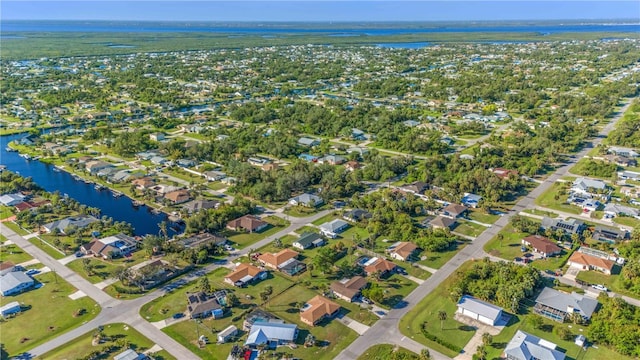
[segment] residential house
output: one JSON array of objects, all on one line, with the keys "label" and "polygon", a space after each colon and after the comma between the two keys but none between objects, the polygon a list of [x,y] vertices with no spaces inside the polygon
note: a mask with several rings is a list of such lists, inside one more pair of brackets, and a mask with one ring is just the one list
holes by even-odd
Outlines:
[{"label": "residential house", "polygon": [[0,316],[5,317],[6,319],[7,316],[21,312],[22,309],[20,303],[16,301],[15,301],[8,303],[0,307]]},{"label": "residential house", "polygon": [[156,185],[155,181],[152,178],[148,177],[141,177],[143,178],[135,179],[132,181],[132,185],[136,187],[136,189],[140,190],[144,190],[150,188],[151,188]]},{"label": "residential house", "polygon": [[260,268],[250,264],[242,263],[237,266],[233,272],[224,277],[224,281],[229,284],[238,287],[243,287],[251,283],[266,279],[268,274],[267,272]]},{"label": "residential house", "polygon": [[457,304],[457,313],[491,326],[495,326],[500,322],[503,313],[503,309],[494,305],[480,300],[468,295],[463,295]]},{"label": "residential house", "polygon": [[369,152],[368,148],[364,147],[353,146],[355,147],[350,147],[347,149],[347,153],[350,154],[355,152],[356,153],[361,157],[365,155]]},{"label": "residential house", "polygon": [[284,265],[288,264],[291,260],[295,260],[299,253],[293,250],[289,249],[284,249],[276,253],[267,253],[263,254],[258,257],[258,261],[264,266],[274,269],[281,269]]},{"label": "residential house", "polygon": [[362,167],[360,163],[352,160],[353,161],[347,161],[344,166],[348,171],[352,172]]},{"label": "residential house", "polygon": [[134,238],[121,233],[119,234],[100,239],[96,239],[80,247],[80,251],[85,254],[90,255],[99,256],[108,259],[119,257],[129,254],[138,248],[138,241]]},{"label": "residential house", "polygon": [[92,174],[96,174],[100,171],[108,168],[112,168],[114,166],[113,165],[107,162],[99,160],[90,160],[92,161],[87,161],[85,164],[85,169],[88,171]]},{"label": "residential house", "polygon": [[376,274],[380,274],[380,276],[384,276],[396,270],[397,266],[392,262],[382,258],[373,257],[362,264],[365,274],[369,276]]},{"label": "residential house", "polygon": [[635,208],[614,203],[608,203],[604,209],[604,213],[606,217],[625,216],[633,217],[638,218],[640,213],[640,210]]},{"label": "residential house", "polygon": [[442,209],[442,216],[444,216],[452,219],[456,219],[464,216],[468,209],[466,206],[457,204],[450,204],[448,205]]},{"label": "residential house", "polygon": [[575,219],[570,219],[550,218],[545,216],[542,220],[541,228],[545,230],[550,227],[555,232],[558,228],[562,230],[567,234],[581,234],[586,229],[586,225],[582,221]]},{"label": "residential house", "polygon": [[408,127],[415,127],[421,124],[420,123],[420,122],[413,120],[405,120],[407,121],[403,121],[402,124]]},{"label": "residential house", "polygon": [[231,230],[236,231],[246,231],[250,233],[259,232],[265,229],[270,225],[266,222],[254,216],[250,215],[246,215],[228,222],[226,227]]},{"label": "residential house", "polygon": [[350,279],[343,279],[339,281],[335,281],[330,284],[330,289],[335,296],[344,300],[348,302],[352,302],[359,298],[361,294],[361,290],[366,287],[368,283],[366,279],[360,276],[355,276]]},{"label": "residential house", "polygon": [[293,242],[292,246],[303,250],[314,247],[318,247],[324,245],[325,243],[324,239],[320,235],[316,233],[310,232],[305,232],[294,242]]},{"label": "residential house", "polygon": [[308,162],[317,162],[319,158],[316,156],[309,154],[305,153],[301,153],[303,154],[298,155],[298,158]]},{"label": "residential house", "polygon": [[506,179],[510,177],[511,175],[518,176],[518,171],[509,169],[499,168],[494,168],[492,171],[495,175],[502,179]]},{"label": "residential house", "polygon": [[248,163],[254,166],[257,166],[261,167],[272,161],[270,160],[265,158],[259,157],[249,157],[247,160]]},{"label": "residential house", "polygon": [[163,165],[167,163],[168,161],[165,157],[156,155],[156,156],[151,157],[150,161],[151,161],[152,164],[157,165]]},{"label": "residential house", "polygon": [[541,254],[544,258],[554,256],[560,254],[562,250],[560,247],[546,237],[538,235],[531,235],[522,239],[522,244],[526,246],[530,246],[535,252]]},{"label": "residential house", "polygon": [[254,323],[260,322],[265,323],[284,323],[284,321],[278,318],[274,315],[263,310],[259,308],[255,308],[251,312],[247,314],[243,323],[243,328],[242,326],[243,331],[249,332]]},{"label": "residential house", "polygon": [[344,214],[343,217],[346,220],[354,222],[359,222],[365,219],[369,219],[373,216],[370,212],[360,209],[352,209]]},{"label": "residential house", "polygon": [[453,219],[448,217],[445,217],[440,215],[429,221],[428,225],[435,229],[449,229],[453,228],[456,223],[457,222]]},{"label": "residential house", "polygon": [[347,160],[343,156],[330,154],[318,159],[317,162],[320,164],[338,165],[342,164]]},{"label": "residential house", "polygon": [[184,168],[192,167],[196,165],[196,161],[191,159],[179,159],[177,160],[176,161],[176,165],[180,166],[181,167],[186,167]]},{"label": "residential house", "polygon": [[262,166],[262,170],[267,172],[272,171],[277,171],[279,168],[279,164],[274,162],[270,162],[270,163],[265,164]]},{"label": "residential house", "polygon": [[610,275],[616,262],[609,260],[605,259],[584,253],[580,252],[574,252],[568,259],[567,263],[570,267],[579,269],[584,270],[596,270],[604,273]]},{"label": "residential house", "polygon": [[607,187],[606,183],[600,180],[596,180],[587,178],[580,177],[574,181],[570,190],[571,194],[577,194],[590,197],[599,197],[606,191]]},{"label": "residential house", "polygon": [[132,349],[128,349],[118,354],[112,359],[117,360],[146,360],[150,358],[146,356],[148,355],[138,353]]},{"label": "residential house", "polygon": [[360,141],[364,141],[368,139],[367,138],[365,132],[359,129],[353,128],[352,127],[351,135],[352,136],[350,136],[352,140]]},{"label": "residential house", "polygon": [[323,224],[319,226],[320,232],[323,235],[333,239],[336,237],[350,226],[346,221],[340,219],[336,219],[329,222]]},{"label": "residential house", "polygon": [[424,194],[424,192],[430,189],[430,185],[424,182],[418,181],[417,181],[410,184],[402,185],[401,190],[408,192],[410,192],[416,194]]},{"label": "residential house", "polygon": [[25,201],[26,196],[20,193],[14,193],[12,194],[7,194],[0,196],[0,203],[5,206],[14,206]]},{"label": "residential house", "polygon": [[219,318],[223,316],[223,312],[222,307],[216,296],[209,297],[205,292],[200,292],[198,293],[187,293],[187,301],[188,303],[186,312],[190,318],[205,318],[211,316],[215,318]]},{"label": "residential house", "polygon": [[563,322],[573,314],[578,314],[588,321],[596,309],[598,304],[597,300],[575,292],[568,294],[551,288],[545,287],[535,300],[534,312],[539,315],[549,318],[556,321]]},{"label": "residential house", "polygon": [[619,166],[624,167],[633,167],[637,166],[637,160],[635,159],[622,156],[612,155],[607,155],[604,157],[609,163],[613,163]]},{"label": "residential house", "polygon": [[4,275],[10,272],[16,271],[20,271],[21,267],[20,266],[16,266],[13,262],[9,261],[4,261],[0,262],[0,276]]},{"label": "residential house", "polygon": [[225,343],[238,334],[238,330],[236,326],[235,325],[231,325],[226,328],[217,334],[217,340],[218,344],[220,344]]},{"label": "residential house", "polygon": [[482,198],[480,195],[478,195],[470,193],[465,193],[461,201],[462,204],[468,207],[477,208]]},{"label": "residential house", "polygon": [[226,178],[226,173],[219,171],[205,171],[204,173],[203,171],[203,176],[209,181],[219,181],[225,178]]},{"label": "residential house", "polygon": [[310,326],[314,326],[325,318],[331,318],[338,314],[341,306],[334,302],[320,295],[316,295],[313,299],[308,300],[301,310],[300,314],[300,318],[302,322]]},{"label": "residential house", "polygon": [[415,252],[418,248],[416,245],[410,242],[397,242],[391,246],[386,250],[392,258],[403,261],[407,261]]},{"label": "residential house", "polygon": [[595,240],[609,243],[613,244],[619,241],[625,240],[629,234],[626,230],[622,230],[618,228],[606,227],[601,225],[597,225],[591,237]]},{"label": "residential house", "polygon": [[252,347],[256,347],[260,345],[266,345],[267,348],[273,349],[280,345],[285,345],[296,341],[298,334],[298,329],[296,324],[289,324],[274,322],[268,322],[256,321],[251,326],[245,345]]},{"label": "residential house", "polygon": [[632,199],[636,199],[636,198],[640,197],[640,188],[635,186],[621,186],[619,189],[620,193],[624,196],[626,196]]},{"label": "residential house", "polygon": [[20,271],[13,271],[0,276],[0,294],[3,296],[8,296],[18,294],[23,292],[32,287],[36,283],[31,277]]},{"label": "residential house", "polygon": [[302,138],[298,139],[298,144],[307,147],[314,147],[320,145],[320,141],[319,140],[305,137],[300,137]]},{"label": "residential house", "polygon": [[623,172],[618,172],[618,178],[622,179],[623,180],[632,180],[639,181],[640,179],[640,173],[632,171],[621,171]]},{"label": "residential house", "polygon": [[228,240],[227,238],[206,232],[202,232],[204,233],[197,234],[187,238],[176,238],[172,241],[176,243],[181,245],[186,248],[198,248],[212,243],[219,246],[225,244]]},{"label": "residential house", "polygon": [[612,153],[617,155],[631,158],[640,156],[640,154],[634,150],[630,148],[620,147],[610,147],[608,150],[609,153]]},{"label": "residential house", "polygon": [[198,199],[200,200],[195,200],[187,203],[182,206],[190,214],[198,212],[202,210],[213,209],[217,209],[221,203],[216,200]]},{"label": "residential house", "polygon": [[180,204],[188,201],[192,199],[191,198],[188,190],[182,189],[183,190],[178,190],[165,194],[164,198],[168,200],[173,204]]},{"label": "residential house", "polygon": [[150,139],[154,141],[160,141],[165,140],[165,135],[164,133],[157,132],[149,134]]},{"label": "residential house", "polygon": [[323,204],[324,200],[318,196],[311,194],[304,193],[298,196],[289,199],[289,204],[296,206],[301,205],[307,207],[317,207]]},{"label": "residential house", "polygon": [[506,346],[504,351],[504,355],[507,360],[530,360],[534,359],[539,360],[564,360],[566,355],[556,349],[557,345],[553,343],[525,332],[518,330]]},{"label": "residential house", "polygon": [[92,216],[82,215],[77,215],[79,216],[68,217],[64,219],[55,221],[42,225],[42,229],[47,233],[51,233],[55,231],[59,231],[59,233],[64,234],[66,229],[70,226],[74,226],[80,229],[84,228],[94,222],[99,221],[99,220]]}]

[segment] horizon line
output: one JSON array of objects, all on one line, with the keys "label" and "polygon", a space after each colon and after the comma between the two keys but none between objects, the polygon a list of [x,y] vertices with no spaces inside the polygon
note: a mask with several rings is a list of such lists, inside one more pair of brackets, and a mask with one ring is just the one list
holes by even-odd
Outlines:
[{"label": "horizon line", "polygon": [[483,22],[487,23],[504,22],[586,22],[615,21],[617,22],[628,21],[632,24],[640,24],[640,19],[633,17],[628,18],[588,18],[580,19],[576,18],[560,19],[505,19],[483,20],[479,19],[457,20],[281,20],[277,21],[271,20],[184,20],[159,19],[153,20],[121,19],[29,19],[25,18],[21,19],[16,18],[12,19],[2,19],[2,21],[43,21],[64,22],[62,21],[75,22],[91,21],[100,22],[157,22],[180,23],[196,22],[207,23],[260,23],[279,24],[320,23],[339,23],[386,23],[390,24],[397,23],[454,23]]}]

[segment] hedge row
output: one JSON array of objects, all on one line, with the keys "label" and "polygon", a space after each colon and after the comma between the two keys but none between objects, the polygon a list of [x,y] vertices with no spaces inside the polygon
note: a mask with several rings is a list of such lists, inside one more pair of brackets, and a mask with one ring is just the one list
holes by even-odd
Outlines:
[{"label": "hedge row", "polygon": [[426,338],[439,344],[449,349],[458,353],[460,353],[463,349],[456,345],[450,343],[440,338],[435,335],[428,332],[425,328],[424,323],[421,327],[421,330],[423,334]]}]

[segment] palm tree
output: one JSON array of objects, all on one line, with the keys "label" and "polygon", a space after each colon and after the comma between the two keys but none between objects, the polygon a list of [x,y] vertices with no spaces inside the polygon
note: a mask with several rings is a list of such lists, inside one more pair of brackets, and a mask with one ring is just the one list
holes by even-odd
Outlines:
[{"label": "palm tree", "polygon": [[428,349],[422,349],[420,354],[419,357],[420,360],[430,360],[431,358],[431,357],[430,353]]},{"label": "palm tree", "polygon": [[493,340],[493,336],[490,333],[486,332],[482,334],[482,342],[484,346],[487,346],[491,344]]},{"label": "palm tree", "polygon": [[441,323],[441,330],[443,330],[443,324],[446,319],[447,321],[447,316],[448,318],[446,311],[442,311],[442,310],[438,312],[438,317]]}]

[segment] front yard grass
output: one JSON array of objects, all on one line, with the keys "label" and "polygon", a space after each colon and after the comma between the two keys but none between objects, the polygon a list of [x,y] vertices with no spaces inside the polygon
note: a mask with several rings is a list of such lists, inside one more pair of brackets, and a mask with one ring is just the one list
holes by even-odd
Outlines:
[{"label": "front yard grass", "polygon": [[426,256],[426,259],[418,262],[418,263],[431,268],[438,269],[441,267],[460,251],[463,248],[468,244],[465,242],[458,242],[457,246],[453,246],[449,249],[441,252],[424,251],[420,256]]},{"label": "front yard grass", "polygon": [[[73,301],[68,296],[77,291],[73,286],[54,273],[50,272],[36,276],[36,280],[42,283],[42,287],[38,289],[33,289],[18,295],[0,298],[0,304],[4,305],[10,302],[16,301],[22,304],[27,309],[2,323],[2,341],[6,350],[11,356],[19,354],[39,345],[55,337],[92,319],[100,312],[100,308],[93,300],[86,296]],[[76,312],[85,309],[85,314],[75,317]]]},{"label": "front yard grass", "polygon": [[[112,277],[114,270],[121,266],[99,258],[93,257],[86,257],[81,259],[75,260],[66,265],[68,267],[78,274],[93,284],[95,284]],[[92,269],[93,275],[88,275],[84,268],[83,259],[89,259]]]},{"label": "front yard grass", "polygon": [[[122,339],[127,341],[128,347],[140,353],[149,349],[155,344],[134,329],[123,323],[112,323],[104,326],[103,333],[107,340],[101,343],[101,346],[97,347],[92,345],[92,340],[94,336],[94,331],[89,332],[81,336],[66,344],[44,354],[38,358],[45,359],[78,359],[83,358],[93,351],[108,345],[113,345],[117,346],[117,341]],[[176,359],[164,350],[153,354],[154,359],[159,360],[169,360]],[[123,348],[120,348],[108,354],[109,359],[114,356],[127,349]],[[108,357],[100,357],[105,359]]]},{"label": "front yard grass", "polygon": [[11,207],[5,206],[0,206],[0,220],[5,219],[14,215],[14,214]]},{"label": "front yard grass", "polygon": [[[454,276],[450,276],[438,287],[421,301],[400,320],[399,329],[403,334],[452,358],[458,355],[458,353],[428,339],[423,334],[421,329],[424,324],[428,332],[462,349],[473,336],[475,332],[473,329],[453,319],[455,313],[457,308],[456,303],[450,299],[448,289],[453,284]],[[442,329],[438,315],[441,310],[447,312],[447,320],[442,322]],[[473,262],[469,261],[461,266],[461,271],[469,268]]]},{"label": "front yard grass", "polygon": [[500,217],[499,215],[489,214],[486,213],[479,209],[471,209],[468,213],[468,218],[482,223],[488,224],[492,224],[497,221]]},{"label": "front yard grass", "polygon": [[459,220],[457,225],[454,230],[456,232],[467,236],[474,237],[474,238],[478,236],[487,229],[487,227],[469,221]]},{"label": "front yard grass", "polygon": [[525,213],[526,213],[539,216],[546,216],[551,218],[555,218],[558,217],[558,214],[550,211],[547,211],[535,209],[526,209],[522,211]]},{"label": "front yard grass", "polygon": [[289,222],[283,219],[278,218],[274,216],[270,216],[262,219],[272,225],[268,229],[258,233],[249,233],[230,231],[224,231],[230,241],[232,242],[234,247],[238,249],[242,249],[251,245],[267,237],[276,233],[289,226]]},{"label": "front yard grass", "polygon": [[10,244],[8,245],[0,246],[0,262],[11,262],[16,265],[21,263],[32,259],[32,257],[18,246],[14,244]]},{"label": "front yard grass", "polygon": [[338,212],[332,212],[312,222],[313,225],[317,225],[318,226],[330,221],[331,221],[339,217],[340,216],[336,213]]},{"label": "front yard grass", "polygon": [[4,225],[18,234],[23,236],[26,235],[30,234],[30,232],[21,228],[19,225],[14,222],[8,221],[3,223],[5,224]]},{"label": "front yard grass", "polygon": [[582,271],[578,273],[576,279],[584,281],[590,284],[601,284],[608,288],[609,290],[619,294],[628,296],[638,299],[640,295],[632,292],[623,287],[621,275],[617,274],[608,275],[595,271]]},{"label": "front yard grass", "polygon": [[308,217],[314,215],[321,209],[308,207],[301,206],[287,206],[284,211],[285,214],[295,217]]},{"label": "front yard grass", "polygon": [[[581,212],[581,208],[566,203],[568,195],[564,193],[564,189],[562,184],[556,182],[546,191],[535,200],[536,205],[555,210],[562,212],[566,212],[579,215]],[[558,199],[555,199],[557,195]]]},{"label": "front yard grass", "polygon": [[29,239],[29,243],[30,242],[53,258],[57,260],[64,258],[66,255],[62,253],[51,245],[46,244],[43,240],[42,240],[37,237],[34,237]]},{"label": "front yard grass", "polygon": [[[510,224],[508,224],[484,246],[484,250],[491,255],[499,257],[508,261],[513,261],[515,257],[520,257],[524,254],[521,250],[522,245],[521,240],[530,234],[522,232],[516,232]],[[502,235],[502,240],[500,240],[500,235]]]},{"label": "front yard grass", "polygon": [[625,217],[618,216],[613,218],[613,222],[623,225],[631,227],[635,229],[636,229],[640,228],[640,220],[630,217]]},{"label": "front yard grass", "polygon": [[389,359],[393,359],[397,358],[409,360],[415,360],[419,359],[418,355],[404,348],[392,345],[386,344],[380,344],[378,345],[373,345],[362,354],[358,359],[359,360],[382,359],[380,360]]}]

